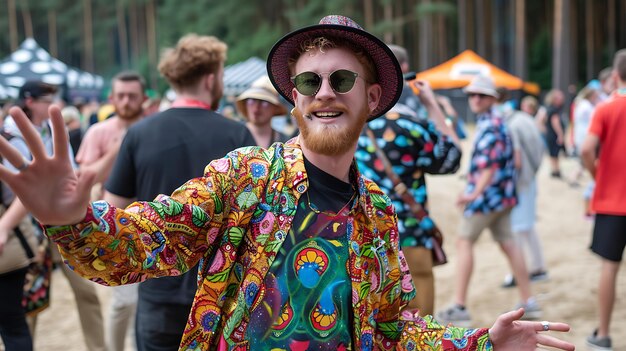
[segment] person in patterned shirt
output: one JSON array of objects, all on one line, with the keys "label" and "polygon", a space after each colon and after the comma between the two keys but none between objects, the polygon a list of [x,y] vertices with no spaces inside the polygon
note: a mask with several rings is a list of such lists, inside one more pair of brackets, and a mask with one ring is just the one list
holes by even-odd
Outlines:
[{"label": "person in patterned shirt", "polygon": [[[387,157],[394,171],[418,204],[420,204],[428,214],[427,194],[425,174],[447,174],[456,172],[460,166],[461,154],[456,134],[447,124],[433,92],[427,82],[419,80],[414,82],[419,88],[419,96],[415,95],[407,83],[404,84],[402,96],[393,108],[382,117],[369,123],[368,127],[372,132],[379,147]],[[435,288],[434,284],[432,251],[434,238],[427,231],[435,226],[432,218],[427,216],[421,220],[416,219],[410,208],[410,204],[405,204],[400,195],[395,191],[393,182],[389,177],[370,140],[366,133],[362,133],[355,156],[360,170],[365,176],[373,180],[391,199],[397,213],[401,247],[404,253],[416,290],[420,293],[408,303],[407,308],[418,308],[421,315],[432,315],[434,311]],[[408,56],[405,49],[396,45],[389,45],[399,62],[404,74],[408,73]]]},{"label": "person in patterned shirt", "polygon": [[0,166],[0,178],[10,184],[39,221],[45,225],[46,233],[59,247],[69,266],[82,276],[105,285],[117,285],[184,273],[198,263],[198,287],[179,350],[248,350],[252,348],[286,350],[494,350],[534,350],[538,344],[572,351],[575,346],[543,332],[570,330],[565,323],[521,322],[523,308],[500,316],[491,328],[468,329],[441,325],[432,318],[399,312],[415,292],[399,244],[396,216],[390,199],[371,181],[361,175],[353,159],[357,141],[364,123],[384,114],[395,104],[401,91],[402,77],[398,62],[385,44],[344,16],[326,16],[319,24],[292,31],[275,44],[268,57],[268,72],[277,91],[296,106],[293,110],[302,134],[284,144],[278,142],[269,148],[244,147],[208,164],[203,176],[186,182],[170,196],[160,195],[152,202],[136,202],[121,210],[103,202],[88,203],[88,191],[93,174],[82,174],[77,178],[69,164],[66,137],[58,108],[51,110],[57,144],[54,157],[47,158],[35,133],[19,109],[11,109],[31,148],[35,160],[27,163],[16,151],[0,139],[0,152],[20,171],[16,174]]},{"label": "person in patterned shirt", "polygon": [[529,277],[526,269],[522,252],[512,233],[511,220],[511,211],[517,203],[513,149],[513,144],[503,118],[494,107],[498,94],[492,78],[478,74],[464,90],[468,95],[470,109],[477,115],[476,134],[471,156],[467,187],[458,200],[458,205],[463,208],[463,218],[460,224],[457,242],[457,280],[454,303],[449,307],[439,312],[437,316],[440,320],[461,325],[469,325],[472,319],[466,308],[467,293],[473,265],[473,245],[484,229],[489,228],[510,263],[513,274],[518,284],[521,302],[516,308],[525,307],[524,319],[540,319],[542,311],[536,300],[531,295]]}]

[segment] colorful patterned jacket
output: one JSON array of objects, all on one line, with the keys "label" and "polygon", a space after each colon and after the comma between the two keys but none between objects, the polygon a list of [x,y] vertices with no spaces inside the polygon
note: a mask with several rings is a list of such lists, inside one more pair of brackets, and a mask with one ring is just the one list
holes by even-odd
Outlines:
[{"label": "colorful patterned jacket", "polygon": [[[112,207],[104,202],[96,202],[91,205],[83,222],[72,226],[46,227],[47,235],[58,244],[67,264],[82,276],[104,285],[115,285],[138,282],[151,278],[181,274],[199,262],[198,289],[180,346],[180,350],[249,350],[255,341],[244,339],[251,311],[261,301],[265,289],[262,283],[288,232],[295,214],[297,202],[309,185],[299,144],[277,144],[266,150],[256,147],[238,149],[207,165],[204,177],[190,180],[169,196],[160,195],[154,202],[135,202],[124,210]],[[400,310],[414,294],[414,288],[398,245],[397,225],[391,202],[375,184],[359,175],[359,208],[347,227],[350,240],[348,267],[352,279],[355,345],[361,350],[411,349],[416,350],[491,350],[487,329],[444,328],[430,318],[411,317],[409,322],[400,319]]]}]

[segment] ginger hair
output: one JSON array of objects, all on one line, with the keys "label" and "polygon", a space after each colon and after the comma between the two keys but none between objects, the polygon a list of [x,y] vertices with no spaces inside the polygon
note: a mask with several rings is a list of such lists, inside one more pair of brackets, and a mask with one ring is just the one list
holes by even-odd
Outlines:
[{"label": "ginger hair", "polygon": [[187,87],[196,85],[205,74],[217,73],[222,66],[226,59],[227,45],[223,42],[213,36],[199,36],[196,34],[189,34],[182,37],[174,48],[165,49],[162,54],[158,69],[162,76],[177,90]]}]

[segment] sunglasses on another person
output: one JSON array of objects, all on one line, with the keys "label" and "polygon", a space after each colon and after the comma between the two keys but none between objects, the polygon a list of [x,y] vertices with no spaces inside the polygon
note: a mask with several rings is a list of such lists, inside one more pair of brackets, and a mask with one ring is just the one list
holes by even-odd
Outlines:
[{"label": "sunglasses on another person", "polygon": [[245,102],[247,106],[247,107],[251,107],[257,104],[260,105],[261,108],[267,108],[271,106],[272,105],[270,102],[263,100],[251,98],[247,98]]},{"label": "sunglasses on another person", "polygon": [[55,95],[44,95],[34,98],[32,98],[32,100],[37,102],[48,103],[50,104],[55,102],[56,100],[57,102],[57,96]]},{"label": "sunglasses on another person", "polygon": [[468,98],[479,97],[481,99],[487,98],[488,97],[492,97],[489,95],[477,93],[469,93],[468,96]]},{"label": "sunglasses on another person", "polygon": [[329,83],[333,91],[339,94],[346,94],[354,87],[357,77],[359,77],[358,73],[344,69],[340,69],[329,73],[318,73],[309,71],[303,72],[292,77],[291,80],[299,93],[306,96],[312,96],[318,93],[321,87],[323,79],[322,75],[328,75]]}]

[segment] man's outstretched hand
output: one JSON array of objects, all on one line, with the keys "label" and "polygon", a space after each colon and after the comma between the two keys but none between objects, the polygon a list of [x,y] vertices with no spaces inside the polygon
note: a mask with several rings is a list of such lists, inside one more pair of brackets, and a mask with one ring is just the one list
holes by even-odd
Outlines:
[{"label": "man's outstretched hand", "polygon": [[520,308],[518,310],[505,313],[500,316],[489,331],[489,335],[495,351],[522,350],[535,350],[539,347],[550,347],[558,349],[570,351],[575,350],[575,345],[547,334],[554,331],[561,332],[566,332],[570,330],[570,326],[564,323],[552,322],[522,321],[519,319],[524,315],[524,310]]},{"label": "man's outstretched hand", "polygon": [[9,112],[17,124],[32,155],[32,161],[27,160],[4,138],[0,137],[0,154],[19,170],[17,174],[0,164],[0,179],[8,185],[37,220],[43,224],[52,225],[75,224],[84,218],[89,200],[89,191],[92,185],[95,174],[89,172],[83,173],[78,178],[72,167],[68,143],[68,137],[60,110],[55,106],[50,106],[49,111],[52,124],[54,151],[52,156],[48,156],[43,143],[38,133],[22,110],[17,107],[11,108]]}]

